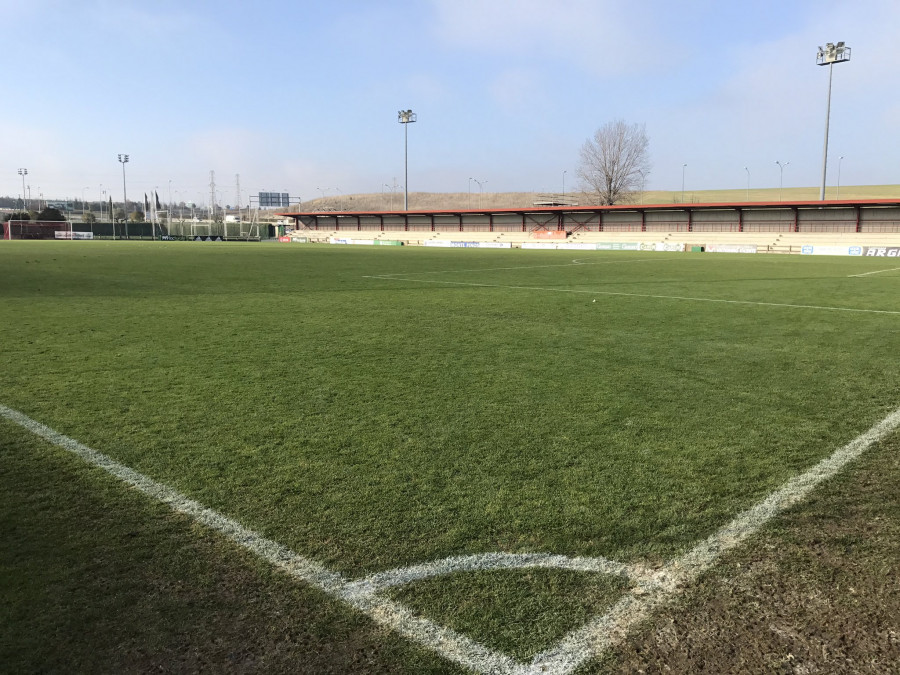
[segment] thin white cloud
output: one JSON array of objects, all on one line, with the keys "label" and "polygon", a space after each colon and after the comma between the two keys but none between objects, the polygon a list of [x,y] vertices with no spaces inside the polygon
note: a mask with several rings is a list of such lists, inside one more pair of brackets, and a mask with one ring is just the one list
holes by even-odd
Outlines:
[{"label": "thin white cloud", "polygon": [[520,58],[532,55],[542,58],[551,57],[569,62],[580,69],[602,76],[618,77],[644,69],[649,65],[659,62],[667,49],[664,38],[656,29],[653,14],[649,12],[639,22],[629,15],[628,6],[614,0],[486,0],[433,0],[437,23],[434,31],[446,45],[494,54],[506,54]]}]

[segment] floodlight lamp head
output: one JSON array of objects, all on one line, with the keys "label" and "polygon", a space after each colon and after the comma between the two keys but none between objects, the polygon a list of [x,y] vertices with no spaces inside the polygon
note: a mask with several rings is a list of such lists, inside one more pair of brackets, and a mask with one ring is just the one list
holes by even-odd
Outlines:
[{"label": "floodlight lamp head", "polygon": [[840,41],[835,44],[830,42],[826,44],[824,48],[819,45],[816,59],[818,65],[829,65],[844,62],[850,60],[850,48],[846,46],[846,42]]},{"label": "floodlight lamp head", "polygon": [[398,122],[402,124],[408,124],[406,123],[416,122],[417,117],[415,113],[411,110],[404,110],[398,111]]}]

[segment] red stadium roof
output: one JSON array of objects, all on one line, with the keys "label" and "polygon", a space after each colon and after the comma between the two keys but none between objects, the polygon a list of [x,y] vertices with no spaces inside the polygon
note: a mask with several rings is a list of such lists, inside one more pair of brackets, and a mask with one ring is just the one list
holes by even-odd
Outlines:
[{"label": "red stadium roof", "polygon": [[852,208],[866,206],[900,207],[900,199],[857,199],[853,200],[816,200],[764,202],[682,203],[650,204],[629,204],[581,206],[560,206],[484,209],[415,210],[367,211],[279,211],[275,215],[288,217],[315,216],[386,216],[391,215],[458,216],[470,214],[581,213],[607,211],[675,211],[698,210],[747,209],[776,209],[837,208],[841,207]]}]

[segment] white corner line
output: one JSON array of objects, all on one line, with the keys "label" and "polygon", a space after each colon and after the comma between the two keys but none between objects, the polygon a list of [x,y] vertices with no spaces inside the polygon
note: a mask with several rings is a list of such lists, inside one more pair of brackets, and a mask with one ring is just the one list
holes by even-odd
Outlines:
[{"label": "white corner line", "polygon": [[[786,483],[686,553],[654,572],[639,564],[624,564],[602,558],[572,558],[562,555],[489,553],[451,558],[375,574],[352,581],[270,539],[152,479],[0,403],[0,416],[103,470],[180,513],[207,526],[280,569],[367,614],[373,620],[449,660],[480,673],[519,675],[570,675],[577,667],[623,640],[634,627],[713,566],[723,553],[741,545],[775,516],[806,498],[813,489],[839,472],[879,440],[900,427],[900,408],[892,413],[828,457]],[[605,573],[628,577],[634,587],[607,612],[594,618],[533,658],[530,663],[521,663],[448,628],[414,614],[404,605],[378,594],[382,590],[426,578],[462,571],[527,568],[541,567]]]},{"label": "white corner line", "polygon": [[804,499],[825,480],[833,477],[877,442],[900,427],[900,407],[872,427],[803,473],[790,479],[779,488],[745,511],[685,554],[671,561],[658,571],[649,582],[639,583],[638,588],[622,598],[604,615],[598,616],[565,637],[558,643],[535,657],[531,664],[535,671],[563,675],[570,673],[586,660],[599,655],[625,638],[634,626],[648,617],[658,608],[713,566],[722,554],[741,545],[773,518]]},{"label": "white corner line", "polygon": [[878,274],[885,272],[895,271],[900,270],[900,267],[894,268],[869,272],[865,273],[858,274],[848,275],[848,278],[859,277],[863,277],[871,275]]},{"label": "white corner line", "polygon": [[313,586],[363,612],[378,623],[403,635],[419,645],[463,666],[481,673],[518,673],[523,665],[504,654],[494,651],[459,633],[414,614],[400,603],[364,592],[337,573],[329,570],[322,564],[308,559],[221,514],[77,441],[54,430],[13,409],[0,404],[0,416],[116,477],[147,496],[164,503],[173,510],[220,533],[228,539],[294,577]]},{"label": "white corner line", "polygon": [[393,281],[403,281],[416,283],[443,284],[472,287],[493,288],[515,290],[524,290],[605,296],[614,296],[716,303],[818,310],[895,315],[900,315],[900,310],[885,310],[832,306],[824,306],[756,301],[655,294],[650,294],[546,287],[509,285],[441,280],[432,280],[380,275],[364,275],[363,278],[378,279]]}]

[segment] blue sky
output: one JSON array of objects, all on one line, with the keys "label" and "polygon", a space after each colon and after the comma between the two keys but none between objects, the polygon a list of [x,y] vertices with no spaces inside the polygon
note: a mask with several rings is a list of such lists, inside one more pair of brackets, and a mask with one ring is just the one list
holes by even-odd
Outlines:
[{"label": "blue sky", "polygon": [[817,45],[844,40],[853,50],[851,62],[835,66],[831,121],[829,185],[834,185],[841,154],[841,184],[900,184],[900,91],[897,62],[900,9],[898,0],[815,1],[639,0],[463,0],[288,2],[77,0],[0,0],[0,22],[4,27],[5,96],[0,111],[0,195],[18,195],[23,188],[16,169],[26,167],[32,196],[99,198],[101,186],[120,201],[123,177],[116,155],[128,152],[127,178],[130,196],[158,188],[161,198],[208,203],[209,170],[214,170],[221,201],[235,203],[235,174],[240,174],[243,201],[260,190],[286,191],[305,200],[328,194],[381,191],[385,183],[403,183],[403,127],[397,123],[397,110],[411,108],[419,117],[409,128],[409,191],[466,192],[470,176],[482,181],[485,191],[559,191],[576,187],[579,148],[598,127],[617,118],[647,125],[652,169],[646,188],[681,190],[683,163],[686,189],[746,188],[749,167],[751,187],[778,187],[780,159],[786,186],[814,186],[820,183],[828,70],[814,65]]}]

